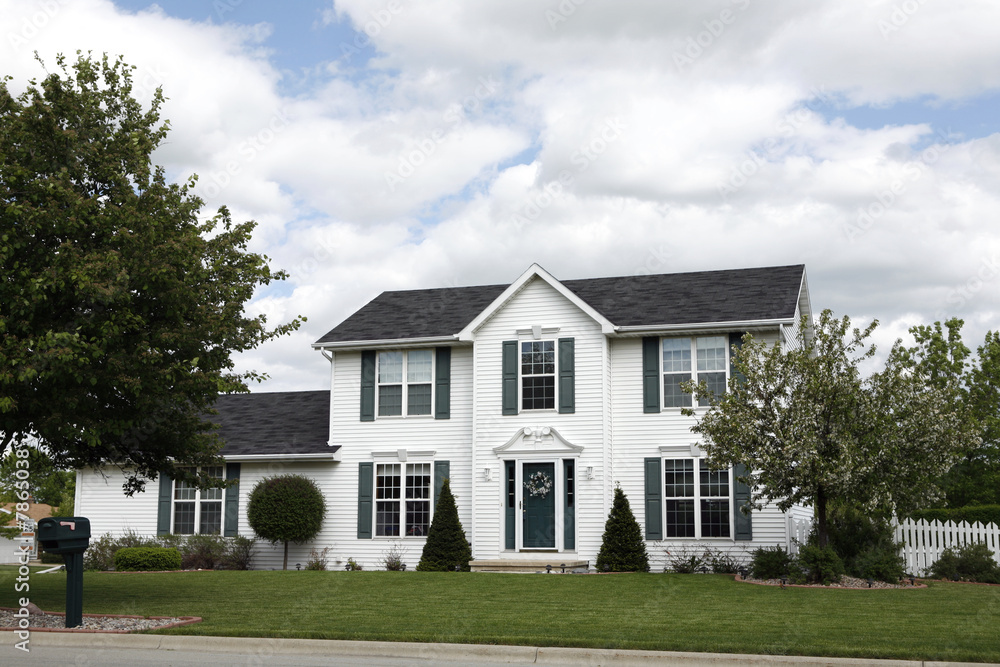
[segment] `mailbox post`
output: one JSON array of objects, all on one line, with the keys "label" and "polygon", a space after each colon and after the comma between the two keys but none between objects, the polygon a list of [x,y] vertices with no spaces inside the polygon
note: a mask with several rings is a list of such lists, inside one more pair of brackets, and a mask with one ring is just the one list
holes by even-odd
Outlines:
[{"label": "mailbox post", "polygon": [[48,553],[63,554],[67,575],[66,606],[65,627],[72,628],[82,624],[83,564],[83,553],[88,547],[91,533],[89,519],[82,517],[49,517],[39,520],[37,529],[39,545]]}]

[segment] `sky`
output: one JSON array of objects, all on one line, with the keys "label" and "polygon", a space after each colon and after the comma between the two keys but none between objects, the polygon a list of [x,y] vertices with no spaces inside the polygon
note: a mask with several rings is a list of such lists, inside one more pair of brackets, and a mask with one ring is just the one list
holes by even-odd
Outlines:
[{"label": "sky", "polygon": [[288,280],[260,290],[246,308],[276,324],[300,315],[309,319],[297,332],[238,356],[236,369],[264,371],[271,377],[253,391],[323,389],[329,382],[329,364],[309,345],[384,290],[510,283],[535,262],[560,279],[805,264],[815,313],[828,308],[862,326],[878,318],[875,340],[883,353],[912,326],[959,316],[965,320],[964,341],[974,350],[1000,321],[1000,4],[991,0],[812,0],[703,0],[697,3],[666,0],[290,0],[279,4],[259,0],[0,0],[0,61],[14,91],[45,74],[34,53],[53,71],[57,53],[118,54],[135,67],[135,97],[145,102],[162,86],[171,132],[152,158],[178,183],[197,173],[206,218],[226,204],[236,220],[258,221],[251,248],[290,274]]}]

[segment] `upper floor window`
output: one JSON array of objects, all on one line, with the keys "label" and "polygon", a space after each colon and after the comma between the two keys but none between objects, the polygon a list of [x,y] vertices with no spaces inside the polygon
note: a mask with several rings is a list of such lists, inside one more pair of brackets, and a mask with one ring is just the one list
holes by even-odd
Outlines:
[{"label": "upper floor window", "polygon": [[521,354],[520,358],[521,370],[521,410],[546,409],[554,409],[556,397],[556,358],[555,341],[534,341],[520,342]]},{"label": "upper floor window", "polygon": [[730,470],[717,470],[708,467],[703,460],[690,458],[664,460],[665,486],[665,538],[695,538],[730,537]]},{"label": "upper floor window", "polygon": [[[662,338],[662,364],[664,407],[690,407],[692,403],[692,395],[681,390],[681,383],[688,381],[705,382],[709,390],[716,395],[724,394],[727,386],[728,370],[728,348],[726,336],[709,336],[690,338]],[[711,399],[706,397],[698,400],[698,406],[706,406],[711,404]]]},{"label": "upper floor window", "polygon": [[[177,534],[221,534],[223,507],[222,509],[223,488],[212,488],[201,490],[187,482],[176,480],[174,484],[172,533]],[[203,469],[206,474],[221,481],[225,478],[223,466],[214,466]]]},{"label": "upper floor window", "polygon": [[411,350],[409,351],[386,351],[378,353],[377,381],[378,385],[378,416],[431,415],[432,408],[433,350]]}]

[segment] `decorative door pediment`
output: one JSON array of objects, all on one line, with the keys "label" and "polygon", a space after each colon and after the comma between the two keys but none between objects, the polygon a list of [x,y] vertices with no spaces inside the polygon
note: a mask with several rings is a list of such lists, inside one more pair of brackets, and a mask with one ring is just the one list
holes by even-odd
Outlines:
[{"label": "decorative door pediment", "polygon": [[554,457],[577,456],[583,451],[584,447],[572,444],[561,435],[554,427],[544,426],[529,426],[518,429],[515,433],[506,443],[493,449],[498,458],[518,458],[526,456],[547,455]]}]

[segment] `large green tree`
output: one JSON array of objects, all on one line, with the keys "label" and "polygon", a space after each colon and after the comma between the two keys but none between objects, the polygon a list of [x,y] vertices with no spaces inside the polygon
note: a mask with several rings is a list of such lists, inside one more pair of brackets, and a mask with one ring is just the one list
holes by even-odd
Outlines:
[{"label": "large green tree", "polygon": [[125,492],[131,495],[164,470],[176,478],[192,478],[178,467],[216,463],[218,444],[206,416],[219,392],[247,391],[246,381],[263,377],[253,372],[235,373],[232,355],[299,327],[299,319],[268,330],[264,316],[248,317],[243,308],[257,288],[286,276],[269,268],[266,257],[246,250],[255,223],[234,224],[225,208],[209,219],[199,215],[204,202],[192,194],[193,178],[184,184],[167,183],[163,169],[152,164],[151,155],[167,135],[168,123],[159,119],[164,96],[157,90],[148,109],[133,97],[131,68],[119,60],[79,55],[73,64],[60,57],[57,70],[15,97],[8,88],[9,78],[0,81],[0,455],[11,446],[37,436],[60,467],[118,466],[126,473]]},{"label": "large green tree", "polygon": [[34,447],[23,447],[29,456],[22,458],[11,455],[5,457],[0,464],[0,502],[18,502],[22,491],[34,499],[34,502],[50,505],[54,508],[64,507],[72,509],[75,486],[75,472],[62,470],[55,466],[51,458],[46,452]]},{"label": "large green tree", "polygon": [[[726,393],[700,418],[693,431],[702,435],[705,451],[713,466],[745,465],[752,490],[751,508],[774,502],[783,511],[798,502],[814,506],[820,546],[827,544],[829,507],[834,501],[853,506],[901,513],[930,504],[940,493],[937,483],[941,475],[979,442],[962,396],[960,384],[953,372],[932,378],[924,361],[931,352],[925,344],[906,349],[899,340],[888,354],[884,368],[865,377],[859,367],[875,355],[875,347],[867,342],[878,322],[861,329],[851,327],[849,318],[836,319],[829,310],[822,312],[814,329],[804,317],[798,326],[797,344],[788,350],[746,336],[742,346],[734,348],[735,375]],[[688,386],[699,395],[708,394],[705,387]]]}]

